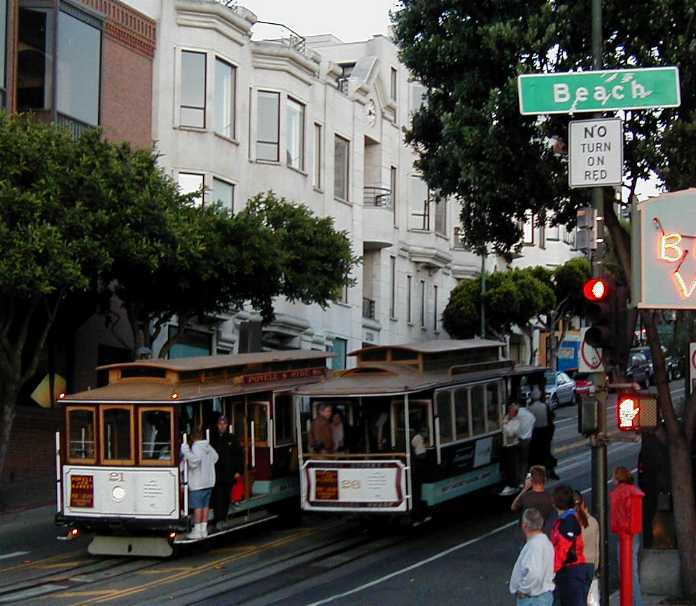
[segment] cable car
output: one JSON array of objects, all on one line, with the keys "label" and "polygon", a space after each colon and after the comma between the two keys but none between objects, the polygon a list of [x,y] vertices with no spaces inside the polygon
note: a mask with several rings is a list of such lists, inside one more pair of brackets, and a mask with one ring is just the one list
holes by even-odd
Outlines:
[{"label": "cable car", "polygon": [[108,376],[108,385],[60,398],[65,411],[65,432],[56,434],[57,495],[57,524],[67,526],[69,538],[83,531],[95,533],[88,552],[101,555],[171,556],[176,545],[206,540],[185,538],[192,525],[189,515],[188,464],[180,454],[181,445],[194,428],[214,428],[217,418],[224,413],[230,421],[229,430],[238,436],[243,452],[243,499],[238,503],[231,503],[224,529],[207,535],[211,537],[261,523],[298,509],[298,464],[292,389],[326,377],[328,352],[288,351],[161,360],[147,360],[100,367]]},{"label": "cable car", "polygon": [[296,415],[301,443],[301,505],[305,511],[348,512],[355,514],[388,513],[422,520],[431,508],[471,492],[500,485],[501,427],[505,404],[512,398],[520,400],[530,384],[544,384],[544,368],[518,366],[503,357],[504,343],[488,340],[441,340],[401,345],[371,346],[349,354],[357,357],[357,367],[318,383],[296,389]]}]

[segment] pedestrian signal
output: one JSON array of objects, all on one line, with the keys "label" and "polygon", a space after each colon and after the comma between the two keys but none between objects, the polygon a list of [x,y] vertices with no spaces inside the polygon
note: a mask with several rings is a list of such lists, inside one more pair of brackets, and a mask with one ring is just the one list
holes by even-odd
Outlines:
[{"label": "pedestrian signal", "polygon": [[656,398],[653,396],[634,393],[623,393],[618,396],[616,405],[617,423],[618,429],[622,431],[636,431],[648,429],[653,429],[657,427],[659,417]]}]

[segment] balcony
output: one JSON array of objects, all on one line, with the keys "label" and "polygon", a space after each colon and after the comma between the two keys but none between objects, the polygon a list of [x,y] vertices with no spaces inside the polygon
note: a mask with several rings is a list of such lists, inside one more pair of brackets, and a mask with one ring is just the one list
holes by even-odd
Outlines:
[{"label": "balcony", "polygon": [[56,115],[56,123],[57,125],[67,129],[75,139],[79,139],[83,133],[96,127],[57,112]]},{"label": "balcony", "polygon": [[394,215],[392,205],[392,193],[390,189],[379,186],[365,186],[363,190],[364,219],[363,226],[363,244],[365,250],[376,250],[392,246],[394,239]]},{"label": "balcony", "polygon": [[375,300],[363,297],[362,302],[362,317],[366,319],[375,320],[376,318],[376,304]]}]

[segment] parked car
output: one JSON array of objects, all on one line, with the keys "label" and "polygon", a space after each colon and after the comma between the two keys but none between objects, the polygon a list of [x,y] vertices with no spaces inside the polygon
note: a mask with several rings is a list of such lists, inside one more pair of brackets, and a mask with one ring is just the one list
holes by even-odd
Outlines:
[{"label": "parked car", "polygon": [[565,372],[555,371],[549,371],[545,373],[546,384],[545,389],[547,401],[552,410],[563,405],[574,405],[576,402],[576,383]]},{"label": "parked car", "polygon": [[576,389],[576,395],[580,395],[585,396],[593,394],[595,392],[595,388],[592,382],[590,375],[587,373],[575,373],[571,378],[575,381]]},{"label": "parked car", "polygon": [[653,367],[652,363],[648,361],[647,357],[643,353],[632,350],[629,356],[629,365],[626,371],[626,377],[633,382],[638,383],[641,387],[648,388],[652,382],[653,376]]}]

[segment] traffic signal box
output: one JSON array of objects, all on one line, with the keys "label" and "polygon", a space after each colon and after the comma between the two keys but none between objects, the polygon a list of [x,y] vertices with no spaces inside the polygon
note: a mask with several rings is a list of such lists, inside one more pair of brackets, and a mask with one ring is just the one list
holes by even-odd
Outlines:
[{"label": "traffic signal box", "polygon": [[586,300],[585,311],[586,318],[590,324],[585,336],[585,340],[590,346],[602,349],[604,359],[609,365],[624,364],[630,343],[629,336],[632,329],[631,322],[632,315],[627,309],[628,291],[626,287],[617,285],[613,279],[605,277],[591,279],[584,284],[583,293]]},{"label": "traffic signal box", "polygon": [[656,396],[641,394],[634,392],[625,392],[618,395],[616,409],[617,426],[619,430],[626,432],[657,428],[659,416]]}]

